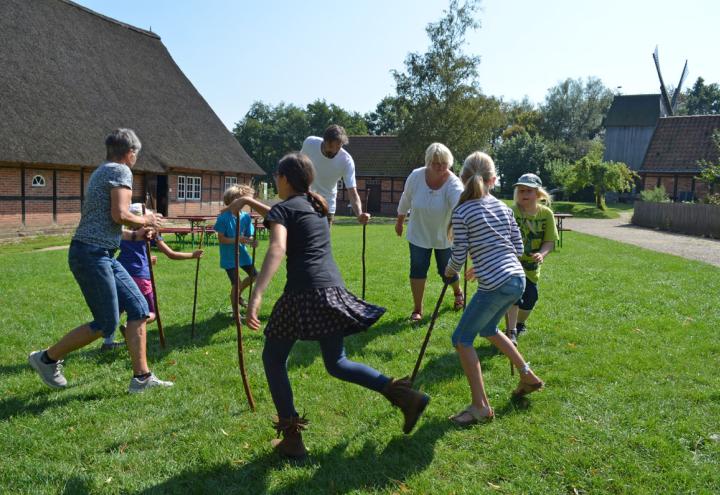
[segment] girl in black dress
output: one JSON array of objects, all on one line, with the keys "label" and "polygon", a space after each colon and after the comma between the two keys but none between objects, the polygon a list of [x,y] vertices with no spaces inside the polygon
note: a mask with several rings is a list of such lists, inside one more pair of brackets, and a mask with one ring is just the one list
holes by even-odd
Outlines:
[{"label": "girl in black dress", "polygon": [[332,255],[325,200],[308,189],[314,178],[313,165],[308,157],[299,153],[290,153],[280,160],[275,178],[281,202],[268,211],[266,206],[251,199],[243,201],[266,215],[265,224],[270,232],[270,244],[248,306],[247,325],[256,330],[260,328],[258,314],[263,294],[286,255],[287,280],[283,294],[275,304],[265,330],[266,339],[263,354],[263,361],[268,384],[278,415],[275,428],[283,438],[272,442],[277,451],[284,456],[298,458],[306,455],[301,433],[308,423],[295,409],[287,368],[287,359],[296,340],[318,340],[326,369],[332,376],[381,393],[404,413],[404,434],[411,431],[430,399],[426,394],[413,390],[406,379],[394,380],[366,365],[347,360],[343,342],[345,336],[366,330],[384,314],[385,308],[366,303],[346,290]]}]

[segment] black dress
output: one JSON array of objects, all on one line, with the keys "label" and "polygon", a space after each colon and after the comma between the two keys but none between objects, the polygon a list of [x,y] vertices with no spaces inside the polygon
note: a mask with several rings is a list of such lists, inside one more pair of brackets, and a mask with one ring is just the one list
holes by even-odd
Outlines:
[{"label": "black dress", "polygon": [[387,309],[366,302],[347,291],[332,255],[328,221],[314,210],[305,195],[297,195],[275,205],[266,217],[265,223],[268,228],[270,223],[280,223],[287,228],[287,280],[284,292],[273,308],[270,319],[264,331],[266,337],[293,340],[317,340],[336,334],[349,335],[366,330],[384,314]]}]

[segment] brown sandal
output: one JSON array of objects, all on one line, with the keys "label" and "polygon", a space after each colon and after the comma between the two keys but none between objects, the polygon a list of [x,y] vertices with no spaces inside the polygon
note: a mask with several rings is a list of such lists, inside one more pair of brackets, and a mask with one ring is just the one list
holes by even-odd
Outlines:
[{"label": "brown sandal", "polygon": [[536,383],[527,383],[520,381],[517,387],[512,393],[512,398],[517,399],[525,396],[529,394],[540,390],[544,388],[545,383],[541,380]]},{"label": "brown sandal", "polygon": [[464,294],[462,292],[460,293],[455,295],[454,303],[453,308],[456,311],[463,309],[465,302],[464,298]]},{"label": "brown sandal", "polygon": [[457,426],[466,427],[481,423],[488,423],[494,419],[494,412],[492,408],[489,408],[489,413],[482,415],[482,411],[472,404],[462,411],[448,418]]}]

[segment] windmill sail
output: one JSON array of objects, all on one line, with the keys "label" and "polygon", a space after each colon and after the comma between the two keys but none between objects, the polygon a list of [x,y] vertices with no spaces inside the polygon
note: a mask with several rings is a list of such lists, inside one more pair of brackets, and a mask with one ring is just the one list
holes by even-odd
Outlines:
[{"label": "windmill sail", "polygon": [[679,82],[675,90],[673,95],[671,104],[673,113],[675,112],[677,105],[678,95],[680,94],[683,83],[686,78],[688,73],[688,69],[687,60],[686,60]]},{"label": "windmill sail", "polygon": [[665,85],[662,76],[659,63],[658,51],[658,47],[656,46],[653,56],[660,83],[660,88],[661,94],[669,116],[673,116],[673,108]]}]

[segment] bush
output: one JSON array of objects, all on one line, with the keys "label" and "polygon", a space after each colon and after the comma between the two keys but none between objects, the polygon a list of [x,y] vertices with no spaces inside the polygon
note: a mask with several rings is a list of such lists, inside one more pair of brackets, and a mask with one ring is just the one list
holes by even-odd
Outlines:
[{"label": "bush", "polygon": [[640,194],[642,201],[649,202],[659,202],[661,203],[670,201],[669,197],[663,185],[653,189],[649,189],[643,190]]},{"label": "bush", "polygon": [[703,203],[720,206],[720,193],[716,193],[712,194],[708,194],[703,200]]}]

